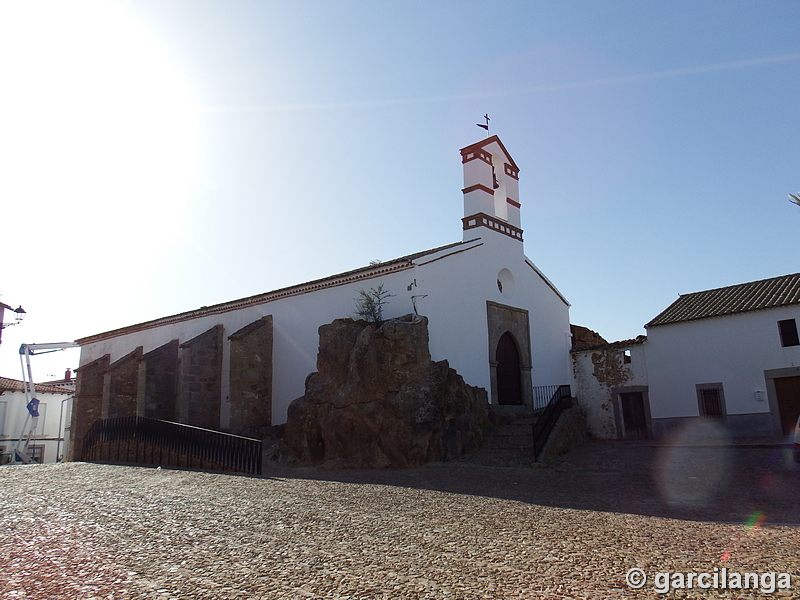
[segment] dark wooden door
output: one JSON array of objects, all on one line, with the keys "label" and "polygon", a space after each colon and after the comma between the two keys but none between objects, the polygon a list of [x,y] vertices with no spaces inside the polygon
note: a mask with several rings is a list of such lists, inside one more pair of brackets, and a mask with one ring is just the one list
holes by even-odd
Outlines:
[{"label": "dark wooden door", "polygon": [[795,425],[800,414],[800,376],[794,376],[774,379],[777,395],[782,431],[784,435],[793,433]]},{"label": "dark wooden door", "polygon": [[517,405],[522,404],[519,351],[511,333],[505,332],[498,342],[496,353],[497,368],[496,368],[498,392],[498,403],[505,405]]},{"label": "dark wooden door", "polygon": [[620,393],[620,402],[622,410],[624,432],[623,439],[647,439],[648,435],[643,393],[641,392]]}]

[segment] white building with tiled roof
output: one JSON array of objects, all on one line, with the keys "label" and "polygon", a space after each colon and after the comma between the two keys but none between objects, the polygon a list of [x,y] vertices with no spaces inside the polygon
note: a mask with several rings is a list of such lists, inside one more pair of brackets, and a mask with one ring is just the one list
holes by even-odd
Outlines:
[{"label": "white building with tiled roof", "polygon": [[616,438],[661,437],[705,417],[720,425],[731,436],[771,436],[789,433],[800,414],[800,340],[797,333],[800,320],[800,273],[682,295],[646,325],[647,337],[611,344],[601,344],[573,351],[578,397],[590,418],[590,427],[596,436]]},{"label": "white building with tiled roof", "polygon": [[800,413],[800,343],[797,326],[800,321],[800,273],[683,295],[645,326],[648,332],[646,347],[650,409],[656,434],[685,418],[696,415],[716,416],[724,421],[732,435],[770,436],[788,432]]},{"label": "white building with tiled roof", "polygon": [[[65,432],[68,439],[69,430],[72,390],[55,385],[35,384],[35,398],[39,399],[38,409],[39,417],[28,446],[29,454],[38,462],[52,463],[58,461],[59,457],[66,454]],[[32,425],[32,418],[27,408],[27,402],[22,380],[0,377],[0,465],[14,461],[14,450],[27,439]]]},{"label": "white building with tiled roof", "polygon": [[257,437],[268,426],[285,422],[289,403],[303,394],[306,376],[316,370],[319,326],[335,319],[353,316],[357,292],[382,285],[391,295],[383,317],[392,318],[415,312],[428,318],[432,359],[447,359],[469,384],[485,388],[494,404],[533,404],[538,390],[571,382],[569,303],[524,253],[518,186],[519,169],[496,135],[461,150],[464,175],[463,241],[303,284],[78,339],[81,349],[73,427],[77,441],[95,420],[116,416],[140,415]]}]

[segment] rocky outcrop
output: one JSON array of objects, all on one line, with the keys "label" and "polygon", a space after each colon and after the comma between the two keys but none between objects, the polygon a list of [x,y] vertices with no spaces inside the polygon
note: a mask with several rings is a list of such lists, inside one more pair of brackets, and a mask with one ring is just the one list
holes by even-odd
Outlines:
[{"label": "rocky outcrop", "polygon": [[317,364],[318,371],[307,376],[304,396],[292,402],[289,408],[282,448],[283,461],[305,465],[322,465],[327,468],[400,468],[417,466],[427,462],[454,459],[481,446],[486,426],[488,409],[486,390],[467,385],[446,361],[432,362],[428,347],[427,318],[410,316],[376,325],[350,319],[340,319],[319,328],[320,342]]}]

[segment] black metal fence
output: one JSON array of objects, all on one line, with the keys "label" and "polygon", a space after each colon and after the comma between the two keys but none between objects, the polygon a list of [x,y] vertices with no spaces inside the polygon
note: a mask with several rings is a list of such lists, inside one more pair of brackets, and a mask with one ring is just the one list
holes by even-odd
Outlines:
[{"label": "black metal fence", "polygon": [[207,470],[228,471],[251,474],[261,474],[262,447],[261,440],[253,439],[177,423],[138,416],[113,418],[96,421],[84,437],[83,460],[90,462],[113,462]]},{"label": "black metal fence", "polygon": [[549,385],[547,386],[534,386],[533,391],[534,409],[541,409],[545,408],[553,396],[561,386],[557,385]]},{"label": "black metal fence", "polygon": [[569,385],[563,385],[557,387],[544,410],[537,420],[533,425],[533,437],[534,459],[537,461],[558,418],[563,411],[571,407],[571,389]]}]

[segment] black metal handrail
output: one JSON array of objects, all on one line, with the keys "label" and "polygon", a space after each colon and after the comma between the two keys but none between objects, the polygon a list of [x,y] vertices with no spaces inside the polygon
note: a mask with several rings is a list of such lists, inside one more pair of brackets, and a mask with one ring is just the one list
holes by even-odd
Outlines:
[{"label": "black metal handrail", "polygon": [[83,449],[83,460],[90,462],[114,462],[240,472],[251,474],[261,474],[261,461],[262,455],[261,440],[249,438],[183,424],[138,416],[112,418],[95,421],[84,438]]},{"label": "black metal handrail", "polygon": [[537,461],[558,418],[562,412],[571,406],[571,389],[569,385],[561,385],[554,393],[541,415],[533,425],[533,438],[534,460]]}]

